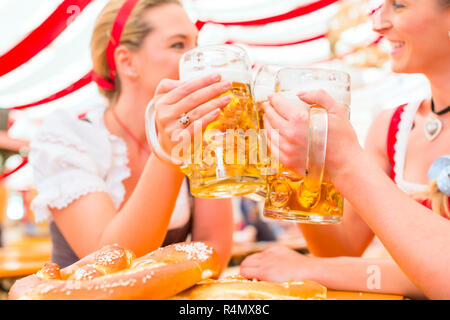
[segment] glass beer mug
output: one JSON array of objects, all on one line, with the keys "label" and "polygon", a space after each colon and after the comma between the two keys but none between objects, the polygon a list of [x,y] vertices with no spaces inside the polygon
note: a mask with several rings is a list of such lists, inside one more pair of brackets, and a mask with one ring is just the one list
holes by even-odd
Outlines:
[{"label": "glass beer mug", "polygon": [[[202,133],[202,124],[194,122],[194,137],[184,140],[184,146],[170,156],[161,148],[158,141],[155,126],[154,113],[150,103],[147,112],[146,119],[147,137],[156,155],[162,159],[180,165],[180,169],[189,177],[192,194],[197,197],[208,198],[224,198],[244,195],[256,192],[265,187],[265,180],[257,169],[258,164],[257,143],[259,135],[259,125],[250,87],[251,77],[251,63],[245,51],[238,47],[230,45],[217,45],[194,48],[181,56],[179,67],[180,80],[187,81],[199,78],[212,73],[221,73],[222,80],[231,81],[232,89],[224,94],[231,94],[232,98],[229,104],[222,109],[218,117],[212,122],[208,124]],[[178,157],[181,149],[182,156]]]},{"label": "glass beer mug", "polygon": [[299,150],[299,152],[307,152],[306,171],[303,176],[287,168],[280,163],[278,173],[266,175],[267,182],[264,212],[264,216],[269,218],[307,223],[324,224],[341,223],[343,214],[343,197],[332,183],[323,179],[325,167],[326,146],[328,125],[328,118],[326,110],[322,107],[317,105],[308,105],[299,99],[296,95],[299,91],[305,91],[323,89],[339,103],[349,110],[350,100],[350,77],[346,72],[322,69],[291,68],[287,67],[280,69],[276,74],[274,82],[275,86],[274,91],[280,93],[293,102],[300,108],[307,108],[309,112],[309,119],[308,150]]},{"label": "glass beer mug", "polygon": [[[282,66],[273,64],[265,64],[259,66],[256,68],[252,82],[252,94],[258,117],[258,121],[260,129],[264,128],[263,118],[264,112],[262,105],[268,101],[268,96],[274,92],[275,88],[275,80],[277,72],[282,68]],[[275,174],[279,168],[279,160],[271,154],[269,145],[268,146],[265,134],[260,134],[259,137],[258,154],[259,158],[258,167],[262,176],[265,177],[265,176]],[[245,197],[255,201],[262,202],[266,200],[266,187],[252,194],[245,195]]]}]

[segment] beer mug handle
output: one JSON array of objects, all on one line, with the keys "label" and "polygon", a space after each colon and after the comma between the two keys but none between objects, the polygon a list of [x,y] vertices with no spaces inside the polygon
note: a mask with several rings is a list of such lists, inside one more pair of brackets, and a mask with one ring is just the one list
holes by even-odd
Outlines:
[{"label": "beer mug handle", "polygon": [[327,141],[328,121],[328,115],[326,109],[319,106],[311,106],[309,112],[309,126],[308,143],[305,178],[304,181],[306,189],[310,192],[316,193],[320,193],[321,186],[324,173]]},{"label": "beer mug handle", "polygon": [[146,110],[145,117],[145,122],[146,136],[150,146],[155,155],[162,161],[168,164],[179,166],[183,163],[178,162],[165,152],[161,146],[159,142],[158,137],[156,130],[156,125],[154,104],[155,100],[153,98],[149,103]]}]

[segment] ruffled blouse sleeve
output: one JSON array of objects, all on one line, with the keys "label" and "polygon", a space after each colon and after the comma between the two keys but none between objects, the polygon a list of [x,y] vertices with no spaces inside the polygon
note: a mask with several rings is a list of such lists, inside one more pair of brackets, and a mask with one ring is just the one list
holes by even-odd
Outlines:
[{"label": "ruffled blouse sleeve", "polygon": [[86,121],[79,120],[75,116],[63,110],[58,110],[45,119],[41,127],[30,143],[29,162],[33,168],[34,180],[38,193],[31,205],[37,222],[50,218],[50,208],[62,209],[78,198],[92,192],[108,192],[108,172],[113,162],[111,142],[106,131],[99,128]]}]

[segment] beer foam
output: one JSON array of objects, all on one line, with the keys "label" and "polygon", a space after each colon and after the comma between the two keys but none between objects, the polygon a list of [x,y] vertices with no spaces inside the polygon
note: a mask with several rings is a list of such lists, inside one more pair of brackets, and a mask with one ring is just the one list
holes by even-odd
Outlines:
[{"label": "beer foam", "polygon": [[284,91],[279,93],[284,96],[287,99],[292,102],[299,107],[303,107],[303,108],[307,109],[309,105],[298,98],[297,93],[299,91]]},{"label": "beer foam", "polygon": [[198,79],[213,73],[219,73],[222,77],[222,81],[239,82],[245,84],[250,84],[252,75],[250,71],[243,70],[233,69],[229,67],[225,67],[221,68],[206,68],[199,70],[184,70],[180,67],[180,80],[185,81],[190,81],[196,79]]},{"label": "beer foam", "polygon": [[256,102],[264,101],[268,100],[268,96],[273,93],[274,93],[274,88],[260,85],[253,87],[254,93],[254,97]]},{"label": "beer foam", "polygon": [[344,72],[332,70],[309,68],[311,69],[295,68],[287,68],[279,71],[278,75],[278,79],[280,83],[280,91],[288,91],[296,93],[301,91],[322,90],[326,91],[331,97],[339,103],[347,107],[350,105],[350,79],[348,74]]},{"label": "beer foam", "polygon": [[343,88],[336,87],[336,84],[331,84],[327,81],[319,81],[315,80],[310,83],[304,83],[297,88],[290,88],[290,90],[284,91],[290,95],[295,95],[299,92],[317,90],[321,89],[325,91],[335,100],[339,103],[349,108],[351,97],[350,91],[342,87]]}]

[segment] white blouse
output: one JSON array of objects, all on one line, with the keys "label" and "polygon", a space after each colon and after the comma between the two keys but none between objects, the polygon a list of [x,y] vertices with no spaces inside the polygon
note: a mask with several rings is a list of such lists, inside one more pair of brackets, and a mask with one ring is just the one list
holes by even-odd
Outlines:
[{"label": "white blouse", "polygon": [[[64,110],[57,110],[45,119],[41,127],[30,143],[29,162],[33,170],[34,178],[38,193],[31,204],[37,223],[51,218],[50,208],[62,209],[82,196],[94,192],[106,192],[111,198],[116,209],[119,209],[124,199],[125,189],[122,181],[129,177],[131,173],[128,165],[127,147],[125,141],[109,132],[104,124],[104,108],[99,108],[88,113],[86,117],[89,121],[80,120],[75,116]],[[190,208],[186,182],[184,182],[180,190],[170,225],[172,228],[175,221],[177,225],[188,221]]]},{"label": "white blouse", "polygon": [[422,101],[415,101],[408,104],[401,115],[396,136],[397,141],[394,145],[394,160],[395,164],[393,168],[396,174],[395,181],[399,188],[404,192],[408,194],[426,191],[429,186],[406,181],[403,177],[406,153],[410,134],[417,111],[420,106]]}]

